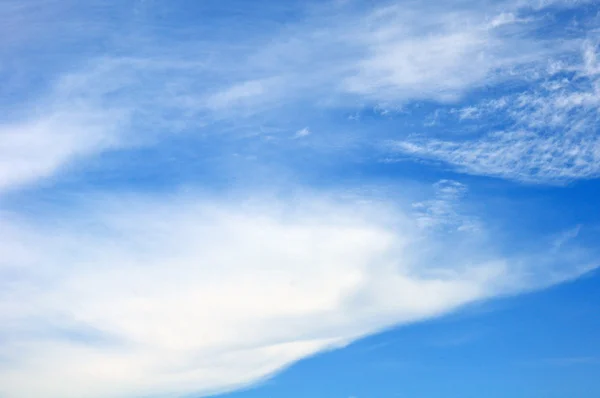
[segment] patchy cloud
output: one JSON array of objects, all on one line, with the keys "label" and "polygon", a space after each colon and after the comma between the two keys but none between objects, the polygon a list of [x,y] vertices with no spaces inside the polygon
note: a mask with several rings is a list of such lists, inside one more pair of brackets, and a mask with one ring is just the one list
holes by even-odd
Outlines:
[{"label": "patchy cloud", "polygon": [[453,141],[445,139],[421,137],[391,143],[391,149],[411,156],[443,162],[463,173],[494,176],[534,183],[549,183],[560,184],[574,180],[595,178],[600,175],[600,139],[597,131],[600,119],[600,97],[598,93],[599,77],[596,58],[597,47],[587,40],[583,45],[579,63],[553,65],[548,73],[528,90],[458,109],[454,113],[462,120],[481,120],[500,116],[505,118],[507,126],[503,130],[490,131],[472,139],[468,137]]},{"label": "patchy cloud", "polygon": [[473,231],[477,229],[477,220],[473,217],[467,215],[461,214],[460,207],[460,201],[467,191],[467,186],[457,181],[447,180],[441,180],[434,184],[435,198],[420,202],[416,202],[412,204],[416,217],[417,222],[420,227],[426,229],[448,228],[457,231]]},{"label": "patchy cloud", "polygon": [[305,137],[311,134],[311,132],[308,128],[304,128],[299,130],[295,133],[295,137],[297,138],[300,138]]},{"label": "patchy cloud", "polygon": [[[437,4],[425,9],[417,3],[374,7],[359,12],[350,5],[326,5],[265,37],[264,31],[231,31],[236,43],[215,35],[214,40],[176,40],[182,33],[176,25],[169,25],[170,35],[157,36],[157,32],[145,25],[156,17],[150,7],[140,16],[132,2],[130,34],[123,34],[116,43],[110,18],[117,6],[94,4],[104,11],[96,15],[89,10],[74,8],[70,33],[76,37],[83,21],[93,21],[95,39],[103,37],[107,50],[79,58],[78,42],[63,48],[67,60],[49,66],[44,78],[31,72],[31,82],[16,72],[22,68],[7,68],[4,78],[12,89],[30,89],[37,79],[47,83],[37,99],[20,98],[13,120],[1,122],[0,149],[11,154],[3,159],[3,168],[20,170],[0,185],[19,184],[58,172],[80,154],[92,155],[114,148],[108,141],[135,145],[182,131],[199,135],[218,122],[221,131],[259,130],[264,122],[283,123],[296,115],[295,106],[324,109],[361,103],[394,107],[413,100],[452,102],[480,87],[515,79],[515,75],[580,41],[576,38],[556,44],[552,38],[542,40],[534,35],[540,21],[519,16],[530,8],[510,0],[493,5],[486,3]],[[496,140],[493,135],[479,142],[458,143],[427,140],[397,147],[415,156],[439,159],[473,173],[511,176],[502,166],[523,155],[520,150],[507,154],[495,152]],[[521,124],[558,123],[571,113],[586,109],[589,122],[597,98],[595,88],[576,91],[555,86],[553,97],[530,91],[512,99],[509,111]],[[548,165],[549,169],[571,162],[559,179],[595,176],[596,142],[592,136],[550,137],[536,135],[537,139],[528,140],[517,147],[528,153],[542,152],[551,145],[568,146],[582,140],[582,146],[564,152],[564,158]],[[25,27],[35,23],[37,28],[26,36],[29,43],[47,36],[52,21],[30,20],[29,8],[10,2],[2,6],[11,18],[22,19]],[[585,49],[585,70],[576,71],[569,84],[582,80],[584,72],[591,83],[597,68],[593,44]],[[47,140],[66,141],[42,156],[35,148],[21,148],[16,135],[29,142]],[[20,65],[36,53],[27,46],[19,53],[12,47],[6,49],[6,57]],[[512,176],[534,175],[538,165],[526,161]],[[483,111],[468,107],[460,112],[464,119],[472,118]],[[519,133],[509,131],[499,140],[511,145]],[[539,178],[552,179],[555,172],[541,169]],[[120,10],[120,19],[128,13]]]},{"label": "patchy cloud", "polygon": [[[326,138],[333,132],[344,138],[351,133],[331,122],[343,111],[346,116],[371,107],[376,118],[396,116],[390,109],[415,109],[425,102],[439,108],[430,126],[443,129],[444,119],[455,118],[458,123],[482,123],[476,134],[412,137],[403,131],[388,148],[396,154],[439,162],[460,172],[540,183],[553,183],[599,176],[597,125],[599,71],[596,42],[579,37],[539,39],[540,16],[533,12],[547,6],[568,6],[570,2],[470,1],[359,7],[350,2],[321,5],[277,23],[240,23],[221,16],[221,2],[210,2],[206,26],[196,21],[180,27],[181,11],[157,3],[96,1],[88,10],[82,2],[3,1],[0,29],[10,39],[0,43],[2,88],[0,127],[0,198],[17,198],[0,210],[0,397],[117,398],[197,393],[205,395],[254,383],[309,355],[342,346],[386,327],[436,317],[472,302],[540,288],[577,277],[595,266],[588,253],[576,247],[578,231],[566,233],[542,249],[516,253],[499,249],[501,241],[487,236],[486,214],[471,214],[462,202],[468,191],[466,184],[446,178],[429,187],[434,193],[417,198],[406,189],[396,199],[338,198],[322,186],[341,178],[333,173],[318,181],[322,190],[302,185],[300,194],[275,198],[257,194],[252,172],[245,170],[243,182],[229,182],[222,167],[185,170],[186,161],[172,173],[194,175],[187,191],[160,193],[117,160],[112,165],[127,181],[126,188],[103,180],[101,194],[75,185],[69,208],[47,205],[34,216],[19,200],[44,200],[21,188],[61,179],[64,170],[85,171],[85,162],[115,150],[141,158],[135,169],[153,170],[154,154],[170,149],[174,141],[200,158],[255,149],[251,157],[267,170],[274,191],[281,168],[307,169],[318,156],[304,156],[300,168],[286,156],[304,146],[289,137],[297,128],[295,139],[310,136],[311,148],[340,147],[340,140]],[[358,124],[360,163],[380,154],[364,154],[381,143],[376,129],[363,128],[366,116]],[[243,192],[233,200],[230,192],[197,193],[196,188],[210,186],[201,175],[211,172]],[[491,99],[471,100],[471,92],[525,81],[530,87]],[[359,182],[340,183],[343,192],[360,192],[374,172],[366,167]],[[509,124],[493,130],[485,121],[491,114],[502,114]],[[272,137],[283,131],[287,139],[251,140],[267,131]],[[342,170],[344,165],[328,153],[326,161]],[[570,58],[575,44],[582,45],[581,58]],[[261,159],[281,150],[278,162]],[[58,49],[40,57],[39,47]],[[154,150],[153,154],[136,152],[142,146]],[[49,196],[60,197],[50,184]]]}]

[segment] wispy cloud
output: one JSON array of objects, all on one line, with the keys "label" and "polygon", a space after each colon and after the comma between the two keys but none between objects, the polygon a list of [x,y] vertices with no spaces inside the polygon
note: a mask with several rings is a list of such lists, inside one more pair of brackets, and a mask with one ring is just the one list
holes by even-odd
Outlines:
[{"label": "wispy cloud", "polygon": [[302,128],[295,133],[295,138],[299,138],[306,137],[312,133],[308,128]]},{"label": "wispy cloud", "polygon": [[120,147],[123,143],[121,132],[128,121],[127,112],[119,109],[104,109],[86,104],[80,104],[75,101],[68,102],[47,106],[40,115],[28,115],[27,119],[21,119],[0,126],[0,191],[20,187],[52,176],[59,171],[84,158],[104,150]]},{"label": "wispy cloud", "polygon": [[412,204],[418,224],[421,228],[430,229],[434,229],[439,228],[460,231],[472,231],[477,229],[477,220],[473,217],[461,214],[460,208],[460,201],[467,191],[467,186],[456,181],[448,180],[441,180],[434,184],[435,198],[429,200],[418,202]]},{"label": "wispy cloud", "polygon": [[[58,208],[33,221],[14,207],[0,211],[0,395],[15,398],[38,396],[62,398],[154,396],[225,391],[257,381],[310,354],[341,346],[382,328],[440,315],[470,302],[530,290],[577,277],[594,266],[569,234],[552,252],[502,253],[485,234],[485,221],[460,206],[468,187],[458,181],[440,180],[430,197],[416,199],[407,191],[397,201],[415,204],[407,207],[384,200],[346,199],[302,187],[304,194],[275,199],[257,194],[250,181],[236,200],[206,193],[127,195],[110,187],[101,195],[87,193],[68,209]],[[53,177],[70,168],[84,169],[85,161],[104,152],[146,145],[159,149],[178,137],[258,136],[264,123],[288,134],[282,145],[299,146],[301,136],[310,141],[331,134],[304,115],[338,107],[353,112],[367,105],[383,115],[411,101],[452,102],[483,86],[516,79],[517,72],[535,70],[549,54],[561,54],[572,42],[543,41],[534,35],[539,20],[524,16],[532,5],[513,1],[489,2],[462,1],[423,6],[420,2],[406,2],[399,6],[357,6],[353,1],[322,5],[264,31],[238,23],[216,27],[209,15],[206,26],[179,27],[156,2],[113,2],[100,0],[90,10],[73,1],[3,1],[0,28],[11,39],[0,43],[0,54],[15,63],[1,68],[0,107],[12,106],[0,119],[0,195]],[[440,160],[471,173],[542,182],[597,175],[598,141],[587,128],[595,123],[598,67],[594,45],[586,45],[582,63],[554,64],[553,76],[568,75],[547,80],[535,90],[453,110],[463,120],[476,120],[489,112],[505,112],[517,128],[461,141],[435,138],[396,142],[393,149],[415,157]],[[53,43],[65,52],[58,63],[37,64],[38,43]],[[126,27],[112,32],[110,21],[113,14],[128,15]],[[569,122],[568,134],[546,134],[544,129],[562,129]],[[217,138],[204,145],[217,152]],[[34,7],[43,5],[44,14],[33,14]],[[376,140],[366,132],[364,141]]]},{"label": "wispy cloud", "polygon": [[386,8],[375,13],[369,19],[369,31],[361,37],[356,37],[357,41],[365,43],[366,57],[356,62],[356,73],[346,79],[344,87],[350,92],[366,95],[378,101],[399,101],[410,99],[456,100],[466,92],[486,82],[502,79],[502,70],[530,62],[540,56],[542,49],[535,42],[511,37],[496,30],[499,26],[516,23],[517,19],[509,19],[503,12],[489,22],[484,16],[485,11],[474,8],[464,9],[453,5],[446,8],[438,4],[429,11],[427,20],[420,18],[421,10],[402,6]]},{"label": "wispy cloud", "polygon": [[504,129],[485,133],[479,137],[468,137],[455,141],[443,139],[422,137],[392,143],[391,149],[413,156],[443,162],[459,171],[471,174],[488,175],[535,183],[563,183],[577,179],[596,178],[600,173],[600,139],[597,134],[600,99],[598,93],[599,75],[596,57],[597,49],[593,42],[585,41],[582,48],[582,54],[578,62],[551,64],[544,76],[531,88],[525,91],[461,108],[452,112],[462,119],[479,120],[492,117],[504,117],[508,126]]},{"label": "wispy cloud", "polygon": [[416,225],[416,220],[384,202],[360,203],[315,195],[283,201],[264,200],[223,204],[194,195],[187,198],[100,198],[50,224],[5,218],[1,241],[7,245],[0,270],[1,295],[0,320],[4,330],[0,371],[0,394],[11,397],[121,397],[134,395],[159,396],[197,392],[201,394],[226,390],[256,381],[307,355],[344,345],[361,336],[395,324],[422,319],[450,311],[468,302],[538,287],[574,277],[587,269],[575,264],[556,274],[563,251],[550,257],[535,253],[535,263],[545,265],[534,272],[515,259],[488,256],[481,242],[466,250],[444,241],[440,235],[427,239]]},{"label": "wispy cloud", "polygon": [[[11,148],[15,146],[12,129],[40,130],[29,126],[41,118],[62,119],[68,127],[48,126],[41,135],[62,140],[72,137],[60,150],[49,150],[47,156],[28,155],[29,149],[14,151],[5,161],[24,171],[12,177],[16,183],[35,180],[34,175],[49,175],[73,160],[79,151],[89,154],[110,149],[110,145],[95,143],[90,130],[106,129],[106,135],[123,138],[131,145],[146,141],[158,132],[164,136],[174,132],[200,133],[213,123],[221,123],[221,129],[256,130],[264,121],[284,124],[296,112],[289,110],[292,105],[315,108],[364,103],[394,107],[411,100],[455,101],[475,88],[514,78],[515,71],[566,48],[550,40],[542,41],[532,35],[539,23],[521,16],[529,7],[518,2],[507,1],[494,4],[471,2],[453,4],[439,3],[425,9],[418,2],[358,9],[351,3],[322,6],[267,36],[261,31],[232,31],[234,42],[207,31],[203,40],[180,40],[186,35],[172,22],[168,33],[160,36],[150,24],[156,11],[152,6],[127,3],[120,8],[112,4],[96,3],[102,13],[75,7],[72,15],[61,7],[55,9],[45,4],[44,10],[63,13],[73,21],[71,35],[77,37],[86,23],[94,26],[94,37],[105,44],[106,50],[78,58],[79,42],[61,44],[69,59],[47,68],[46,74],[32,73],[29,81],[22,81],[15,68],[8,68],[4,79],[13,87],[30,88],[37,79],[47,83],[43,93],[52,106],[40,105],[39,98],[18,103],[19,117],[2,127],[0,147]],[[441,159],[477,173],[505,174],[501,166],[522,155],[519,151],[503,163],[491,148],[496,145],[493,137],[476,146],[439,142],[418,143],[406,148],[411,154]],[[26,7],[10,2],[2,5],[10,19],[23,20],[22,27],[14,27],[17,34],[35,25],[36,29],[27,40],[48,39],[54,25],[50,17],[30,22],[30,1]],[[576,163],[564,176],[595,174],[593,166],[580,165],[581,158],[595,157],[595,141],[584,141],[579,155],[564,155]],[[524,151],[542,151],[550,145],[569,145],[571,138],[541,138],[523,146]],[[5,49],[7,59],[19,60],[18,66],[35,57],[35,50],[13,46]],[[127,30],[116,39],[109,17],[119,9],[119,15],[129,15]],[[590,93],[560,99],[564,110],[590,100]],[[588,55],[588,71],[594,71],[593,52]],[[516,174],[533,173],[527,163]],[[553,109],[543,110],[540,105],[539,114],[554,115]],[[468,154],[471,150],[481,154],[471,162]],[[511,145],[517,136],[508,134],[504,140]],[[118,113],[122,119],[116,127],[112,113]],[[66,129],[77,133],[69,135],[60,131]],[[43,142],[32,136],[28,141]],[[81,143],[87,135],[91,142]]]}]

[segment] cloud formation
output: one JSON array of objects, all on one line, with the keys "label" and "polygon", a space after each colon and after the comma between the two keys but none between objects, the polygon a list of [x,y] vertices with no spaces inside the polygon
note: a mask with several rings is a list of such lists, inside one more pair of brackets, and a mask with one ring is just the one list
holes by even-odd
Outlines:
[{"label": "cloud formation", "polygon": [[[594,267],[591,257],[577,247],[577,232],[568,232],[546,248],[507,254],[486,234],[485,215],[469,213],[461,204],[467,185],[446,179],[434,184],[432,197],[415,198],[405,189],[396,201],[342,196],[303,187],[305,193],[278,199],[257,193],[248,171],[243,191],[234,201],[213,193],[125,194],[109,184],[103,194],[85,192],[67,209],[58,206],[31,218],[17,205],[0,209],[0,396],[8,398],[121,398],[219,392],[254,383],[307,356],[344,345],[381,329],[445,314],[472,302],[540,288],[574,278]],[[596,134],[599,65],[593,40],[584,44],[582,62],[556,62],[539,78],[541,64],[579,40],[542,40],[534,34],[541,23],[535,11],[550,6],[569,6],[569,1],[446,2],[424,7],[419,2],[365,7],[350,1],[322,5],[264,31],[236,23],[225,29],[210,25],[188,30],[155,2],[93,2],[94,7],[68,11],[80,2],[31,2],[3,1],[0,8],[13,21],[11,40],[0,43],[0,54],[15,61],[1,70],[0,106],[15,105],[0,121],[0,197],[53,178],[58,180],[66,169],[85,171],[85,161],[108,151],[131,151],[143,145],[159,151],[176,137],[192,150],[219,154],[222,136],[231,136],[232,148],[243,150],[236,139],[260,136],[265,124],[287,133],[276,149],[308,142],[314,148],[332,132],[305,115],[332,110],[376,107],[382,115],[409,102],[424,101],[452,108],[447,114],[460,120],[477,122],[499,111],[511,120],[510,128],[460,140],[444,137],[395,140],[392,150],[417,158],[441,161],[467,173],[498,176],[526,181],[549,182],[596,176],[599,150]],[[458,104],[474,90],[522,79],[535,83],[535,88],[462,107]],[[60,47],[65,57],[39,67],[35,53],[40,42]],[[111,32],[115,9],[128,27]],[[275,177],[287,159],[276,165],[266,163]],[[369,129],[362,142],[380,141]],[[70,17],[57,32],[57,15]],[[362,186],[343,186],[343,192],[362,190]],[[9,95],[6,86],[22,93],[22,97]],[[32,9],[43,5],[43,13],[34,15]],[[191,190],[206,183],[198,177]],[[197,136],[210,137],[198,146]]]},{"label": "cloud formation", "polygon": [[441,180],[434,184],[434,198],[424,201],[412,203],[418,226],[424,229],[447,229],[458,231],[473,231],[477,229],[478,222],[475,218],[461,213],[460,202],[468,189],[466,185],[452,180]]},{"label": "cloud formation", "polygon": [[589,263],[570,261],[567,268],[560,262],[573,249],[566,244],[550,258],[542,254],[532,254],[539,267],[533,269],[519,259],[491,255],[489,243],[461,238],[459,246],[438,234],[430,239],[418,226],[417,221],[385,202],[359,202],[335,199],[317,194],[284,201],[264,199],[220,204],[194,196],[184,199],[126,197],[100,200],[45,225],[5,216],[2,229],[3,259],[0,267],[2,343],[0,351],[0,395],[15,398],[43,395],[50,398],[88,397],[171,396],[193,392],[204,394],[232,389],[261,379],[306,356],[343,345],[382,328],[436,316],[477,300],[544,286],[574,277],[587,270]]},{"label": "cloud formation", "polygon": [[533,183],[544,183],[561,184],[578,179],[597,178],[600,174],[600,139],[598,133],[600,104],[599,85],[600,70],[597,59],[597,43],[586,39],[582,45],[579,60],[567,63],[552,62],[545,73],[527,90],[451,111],[462,121],[477,123],[481,120],[504,117],[506,128],[481,134],[472,138],[468,136],[455,141],[445,139],[421,137],[393,142],[390,149],[415,157],[443,162],[459,171],[471,174],[495,176]]},{"label": "cloud formation", "polygon": [[[39,97],[20,99],[15,117],[1,122],[0,141],[4,169],[21,170],[1,178],[0,187],[19,186],[56,173],[80,155],[93,155],[123,145],[133,145],[167,139],[174,133],[202,134],[216,129],[246,135],[267,123],[283,125],[296,114],[295,105],[310,110],[364,103],[374,106],[396,106],[414,100],[453,102],[475,89],[509,80],[552,55],[560,55],[577,40],[542,40],[534,34],[540,25],[539,17],[526,17],[532,8],[519,2],[468,2],[435,4],[425,10],[418,2],[363,8],[351,3],[323,5],[266,35],[261,31],[231,31],[236,43],[205,31],[213,40],[182,39],[181,28],[167,18],[168,35],[152,26],[163,10],[139,3],[126,3],[121,7],[100,2],[91,9],[74,7],[72,16],[62,7],[43,6],[49,16],[59,11],[69,18],[68,33],[58,33],[78,40],[58,42],[66,60],[50,64],[45,74],[29,72],[31,81],[18,73],[37,52],[29,46],[39,40],[49,40],[54,26],[49,17],[40,21],[32,16],[30,9],[36,1],[29,1],[26,8],[12,1],[2,5],[11,20],[21,20],[24,27],[37,27],[26,35],[28,45],[17,51],[18,46],[7,46],[3,51],[16,62],[3,73],[8,86],[27,92],[38,79],[45,83]],[[505,175],[502,166],[523,155],[517,151],[514,156],[495,153],[496,139],[492,135],[480,144],[425,141],[397,147],[414,156],[440,159],[478,174]],[[592,106],[594,91],[571,92],[569,97],[555,97],[555,106],[542,105],[544,97],[521,98],[519,103],[538,103],[537,108],[512,106],[527,117],[556,118],[557,106],[565,116],[571,109]],[[567,162],[573,157],[574,169],[565,171],[565,177],[592,176],[596,144],[593,138],[583,139],[578,155],[565,154]],[[553,136],[519,143],[525,152],[543,151],[548,145],[567,145],[581,138]],[[106,51],[79,56],[81,44],[92,37],[105,43]],[[129,15],[128,32],[116,38],[111,17]],[[44,154],[23,143],[55,141]],[[526,163],[514,175],[534,174],[535,163]],[[509,131],[498,140],[512,144],[519,134]],[[586,58],[588,74],[594,70],[594,50]],[[85,22],[94,27],[86,35],[81,27]],[[551,6],[546,1],[537,7]]]}]

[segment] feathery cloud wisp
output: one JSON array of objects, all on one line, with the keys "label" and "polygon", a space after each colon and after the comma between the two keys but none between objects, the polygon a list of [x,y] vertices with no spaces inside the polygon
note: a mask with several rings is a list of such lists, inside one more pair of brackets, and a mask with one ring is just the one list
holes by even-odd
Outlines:
[{"label": "feathery cloud wisp", "polygon": [[[425,10],[417,2],[401,6],[375,7],[359,12],[351,6],[325,6],[266,37],[263,32],[231,31],[240,43],[233,44],[215,36],[214,40],[179,40],[179,27],[170,25],[170,34],[153,41],[156,35],[149,24],[154,16],[152,6],[131,21],[130,32],[119,37],[119,45],[114,44],[108,16],[78,10],[71,27],[74,36],[85,20],[94,26],[94,37],[105,35],[107,50],[95,55],[85,54],[85,59],[77,59],[79,46],[63,46],[68,58],[77,60],[47,70],[45,101],[24,101],[20,118],[0,127],[0,150],[9,154],[4,159],[3,169],[21,170],[9,178],[4,176],[0,186],[20,185],[54,173],[80,155],[91,155],[113,148],[116,143],[130,145],[151,141],[156,134],[166,138],[173,132],[202,133],[214,123],[231,130],[257,130],[264,121],[278,123],[291,115],[289,107],[295,104],[312,107],[354,104],[358,102],[399,104],[413,100],[455,101],[474,88],[513,78],[515,70],[547,58],[549,54],[562,53],[566,45],[549,45],[553,40],[541,41],[532,35],[537,26],[536,20],[514,17],[526,7],[518,2],[506,1],[495,5],[477,2],[461,2],[457,4],[437,4]],[[489,170],[488,174],[503,174],[485,155],[470,166],[462,151],[434,142],[410,147],[412,155],[431,157],[462,164],[467,168]],[[50,38],[51,27],[36,19],[39,28],[29,34],[28,42]],[[10,1],[4,5],[10,17],[20,14],[25,28],[32,17],[21,15],[30,11]],[[41,77],[37,73],[25,84],[9,68],[5,80],[12,85],[28,87]],[[27,47],[16,55],[14,46],[5,49],[8,60],[13,55],[21,64],[28,58]],[[50,140],[63,143],[50,146],[46,154],[36,150],[36,143],[28,147],[23,142],[46,142]],[[483,141],[482,152],[494,158]],[[564,101],[585,101],[571,96]],[[584,147],[580,149],[584,156],[590,151]],[[590,55],[589,62],[592,71],[594,60]],[[113,11],[115,5],[102,8]]]},{"label": "feathery cloud wisp", "polygon": [[423,137],[393,142],[390,149],[411,156],[446,163],[462,173],[496,176],[533,183],[563,183],[577,179],[595,178],[600,175],[600,137],[597,132],[600,121],[599,69],[596,58],[597,48],[592,42],[586,40],[583,44],[580,61],[570,64],[556,64],[529,90],[491,100],[487,100],[478,105],[470,105],[455,112],[461,120],[472,120],[476,123],[483,118],[502,115],[508,120],[506,129],[493,132],[485,132],[482,136],[473,138],[467,137],[459,141]]}]

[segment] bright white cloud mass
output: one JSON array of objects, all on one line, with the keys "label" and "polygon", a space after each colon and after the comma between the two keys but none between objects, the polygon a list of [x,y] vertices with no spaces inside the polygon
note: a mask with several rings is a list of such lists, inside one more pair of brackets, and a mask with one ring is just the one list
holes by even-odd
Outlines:
[{"label": "bright white cloud mass", "polygon": [[[598,264],[572,232],[556,246],[544,235],[526,250],[508,250],[487,212],[463,203],[470,190],[460,173],[538,184],[561,183],[597,177],[600,171],[597,17],[584,17],[579,24],[562,27],[571,34],[541,38],[539,31],[553,22],[548,15],[588,3],[548,1],[385,2],[336,1],[317,5],[233,4],[242,11],[236,15],[210,2],[187,11],[187,2],[93,1],[87,6],[73,1],[5,1],[0,4],[0,297],[0,398],[84,398],[173,397],[193,393],[205,395],[250,385],[309,355],[349,344],[359,338],[401,324],[427,319],[482,300],[538,289],[578,277]],[[419,182],[419,175],[403,177],[392,197],[371,193],[380,181],[347,182],[337,175],[326,176],[336,162],[343,168],[396,157],[441,164],[456,174]],[[419,116],[391,133],[375,125],[332,127],[330,120],[370,108],[396,114],[433,106],[436,117],[454,128],[422,131]],[[163,172],[182,177],[172,184],[151,180]],[[231,190],[210,189],[225,180]],[[314,174],[324,178],[311,186]],[[158,161],[170,158],[169,169]]]},{"label": "bright white cloud mass", "polygon": [[310,354],[349,343],[359,337],[395,324],[427,318],[477,300],[548,285],[577,276],[589,269],[583,258],[561,270],[561,260],[571,255],[569,243],[550,256],[541,252],[528,259],[492,255],[492,244],[468,232],[458,243],[450,236],[428,236],[410,217],[380,203],[357,203],[313,197],[297,198],[288,204],[273,200],[216,204],[191,198],[149,200],[119,197],[95,206],[94,214],[71,214],[47,227],[4,219],[1,318],[3,327],[0,375],[0,391],[7,396],[115,397],[183,394],[190,391],[209,393],[250,383]]}]

